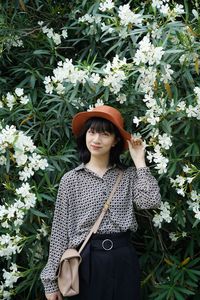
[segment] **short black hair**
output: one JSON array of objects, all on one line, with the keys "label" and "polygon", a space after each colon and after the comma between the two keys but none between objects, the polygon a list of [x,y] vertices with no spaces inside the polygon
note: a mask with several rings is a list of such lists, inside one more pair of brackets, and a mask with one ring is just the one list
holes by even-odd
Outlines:
[{"label": "short black hair", "polygon": [[110,153],[109,161],[109,165],[112,166],[115,164],[119,166],[121,166],[120,157],[124,149],[124,141],[120,134],[120,133],[117,127],[110,121],[106,119],[98,117],[94,117],[92,118],[91,118],[86,121],[77,138],[77,145],[81,162],[85,163],[89,162],[90,158],[90,153],[86,145],[86,134],[88,130],[90,128],[99,133],[104,132],[108,132],[115,135],[117,142],[115,146],[111,148]]}]

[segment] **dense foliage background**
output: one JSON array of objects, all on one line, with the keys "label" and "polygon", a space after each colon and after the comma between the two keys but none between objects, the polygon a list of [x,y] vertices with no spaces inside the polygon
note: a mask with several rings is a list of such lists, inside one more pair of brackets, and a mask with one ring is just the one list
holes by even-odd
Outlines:
[{"label": "dense foliage background", "polygon": [[[71,132],[71,119],[76,112],[86,110],[103,103],[119,108],[125,119],[127,129],[133,134],[141,135],[147,144],[147,162],[159,182],[162,196],[162,205],[158,211],[137,211],[137,217],[140,227],[133,240],[139,256],[142,272],[142,299],[179,299],[200,299],[200,237],[199,233],[200,207],[199,177],[200,171],[199,121],[200,117],[200,79],[199,75],[200,53],[200,29],[199,2],[194,0],[188,1],[149,0],[143,1],[54,1],[27,0],[11,1],[5,0],[0,3],[0,185],[1,200],[0,206],[0,262],[2,269],[0,276],[0,299],[45,299],[39,275],[47,260],[49,237],[55,200],[59,182],[63,174],[79,163],[74,139]],[[129,155],[125,153],[121,159],[128,165],[131,163]]]}]

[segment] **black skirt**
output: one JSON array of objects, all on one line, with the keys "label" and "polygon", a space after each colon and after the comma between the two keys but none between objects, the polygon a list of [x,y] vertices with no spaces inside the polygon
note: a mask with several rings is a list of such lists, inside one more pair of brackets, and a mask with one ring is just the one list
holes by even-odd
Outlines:
[{"label": "black skirt", "polygon": [[130,241],[130,235],[128,231],[127,233],[101,234],[93,235],[90,241],[81,254],[83,259],[80,268],[79,276],[80,280],[80,294],[72,297],[71,300],[119,300],[123,299],[128,300],[140,300],[140,275],[138,259],[134,248]]}]

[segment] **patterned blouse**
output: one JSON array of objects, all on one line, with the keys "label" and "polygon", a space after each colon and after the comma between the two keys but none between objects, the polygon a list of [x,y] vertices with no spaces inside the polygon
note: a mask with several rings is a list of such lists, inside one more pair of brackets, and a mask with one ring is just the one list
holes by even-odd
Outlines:
[{"label": "patterned blouse", "polygon": [[[109,195],[113,187],[120,170],[115,166],[107,170],[105,174],[101,177],[85,167],[83,163],[81,165],[65,174],[62,178],[59,187],[54,214],[51,235],[49,257],[47,264],[41,273],[41,277],[46,293],[51,293],[58,290],[56,275],[59,262],[62,255],[66,248],[77,247],[85,238],[101,211],[104,203]],[[152,176],[148,167],[138,168],[130,167],[124,170],[122,178],[112,199],[110,207],[101,224],[98,233],[105,233],[124,232],[128,230],[135,232],[138,227],[134,211],[134,206],[139,209],[148,209],[157,208],[160,204],[160,194],[158,185],[156,179]]]}]

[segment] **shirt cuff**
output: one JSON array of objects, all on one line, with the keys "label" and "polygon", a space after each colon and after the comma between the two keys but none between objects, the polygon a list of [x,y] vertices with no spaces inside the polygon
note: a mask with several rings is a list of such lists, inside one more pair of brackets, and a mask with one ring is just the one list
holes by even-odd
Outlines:
[{"label": "shirt cuff", "polygon": [[43,280],[44,290],[45,288],[45,293],[48,294],[53,293],[59,291],[59,290],[58,286],[57,281],[49,281],[45,280],[44,282]]},{"label": "shirt cuff", "polygon": [[146,175],[147,173],[147,175],[151,174],[149,167],[140,167],[142,168],[138,168],[137,167],[136,172],[138,176],[142,175]]}]

